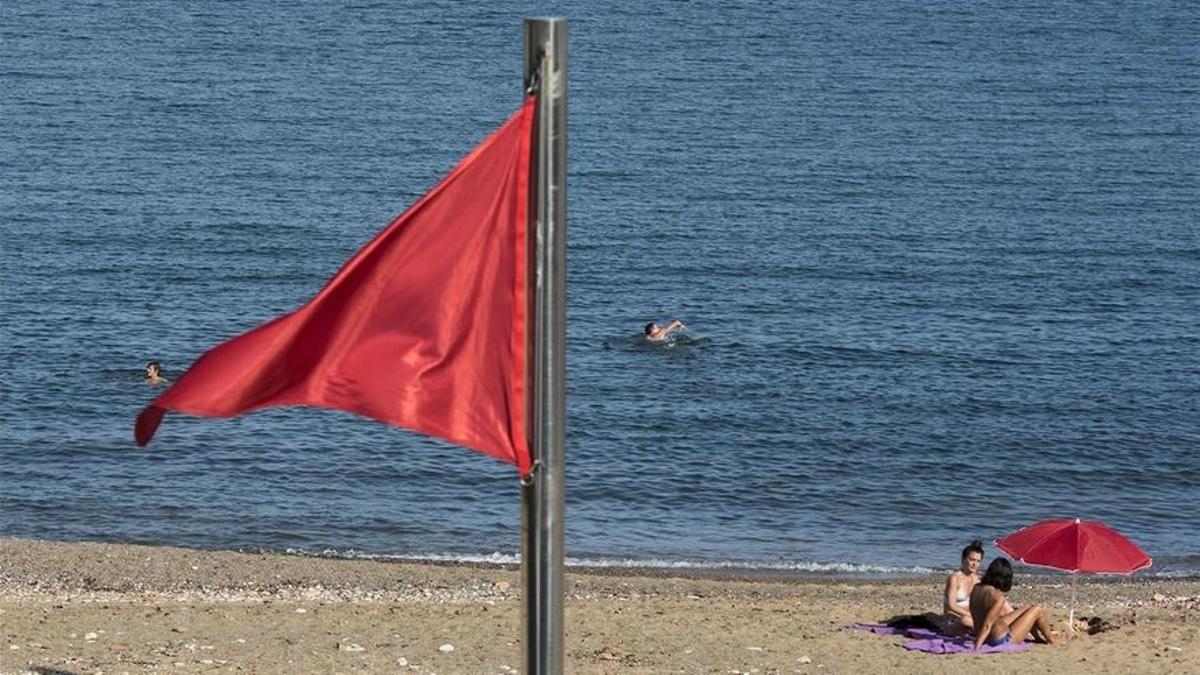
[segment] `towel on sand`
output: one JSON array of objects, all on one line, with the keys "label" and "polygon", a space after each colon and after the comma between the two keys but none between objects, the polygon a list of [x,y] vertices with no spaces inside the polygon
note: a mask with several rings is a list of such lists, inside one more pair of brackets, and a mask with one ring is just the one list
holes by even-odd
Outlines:
[{"label": "towel on sand", "polygon": [[993,647],[984,644],[979,650],[974,649],[973,638],[967,637],[949,637],[939,632],[923,628],[897,628],[885,625],[865,624],[852,624],[846,629],[857,632],[867,632],[880,635],[901,635],[912,639],[902,645],[905,649],[936,654],[965,653],[996,653],[1024,651],[1032,647],[1032,643],[1008,643]]}]

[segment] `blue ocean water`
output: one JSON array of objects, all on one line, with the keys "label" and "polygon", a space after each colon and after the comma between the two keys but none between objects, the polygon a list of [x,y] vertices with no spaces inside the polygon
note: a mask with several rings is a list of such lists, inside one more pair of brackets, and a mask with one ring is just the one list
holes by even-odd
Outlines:
[{"label": "blue ocean water", "polygon": [[[1200,7],[1190,2],[1007,3],[619,2],[549,7],[571,20],[568,300],[568,556],[586,562],[787,570],[902,570],[951,567],[970,538],[993,539],[1044,517],[1103,519],[1141,544],[1157,561],[1151,573],[1200,574],[1200,168]],[[302,304],[358,248],[519,106],[523,19],[549,9],[526,2],[151,2],[0,3],[0,536],[510,561],[519,549],[519,497],[513,468],[436,440],[332,411],[281,408],[227,421],[170,416],[148,450],[132,445],[132,419],[156,392],[139,380],[144,362],[159,358],[176,375],[211,345]],[[636,337],[644,322],[678,317],[690,325],[687,340],[649,346]]]}]

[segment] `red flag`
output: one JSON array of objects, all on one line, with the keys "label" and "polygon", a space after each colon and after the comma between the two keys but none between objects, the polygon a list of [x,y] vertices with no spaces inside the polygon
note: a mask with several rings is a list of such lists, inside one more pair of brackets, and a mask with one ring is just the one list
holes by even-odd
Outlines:
[{"label": "red flag", "polygon": [[212,417],[228,417],[275,405],[310,405],[348,411],[449,440],[515,464],[522,476],[529,475],[531,461],[524,426],[526,310],[526,226],[533,98],[529,96],[521,110],[463,159],[448,176],[364,247],[304,306],[209,350],[167,390],[138,415],[134,435],[139,446],[149,443],[167,410]]}]

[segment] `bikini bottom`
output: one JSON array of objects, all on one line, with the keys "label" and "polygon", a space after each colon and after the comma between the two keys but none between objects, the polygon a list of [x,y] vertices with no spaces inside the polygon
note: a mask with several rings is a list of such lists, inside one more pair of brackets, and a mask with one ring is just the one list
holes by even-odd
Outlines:
[{"label": "bikini bottom", "polygon": [[985,640],[985,644],[990,647],[998,647],[1010,643],[1012,639],[1011,633],[1006,633],[1002,638],[989,638]]}]

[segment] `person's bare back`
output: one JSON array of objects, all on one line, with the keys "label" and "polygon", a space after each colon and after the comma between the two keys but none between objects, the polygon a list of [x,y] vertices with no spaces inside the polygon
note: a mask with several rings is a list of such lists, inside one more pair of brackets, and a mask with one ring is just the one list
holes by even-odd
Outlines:
[{"label": "person's bare back", "polygon": [[1048,614],[1041,606],[1033,605],[1013,610],[1007,601],[1006,593],[1011,589],[1013,578],[1011,564],[1007,559],[1001,557],[992,561],[982,579],[971,592],[970,605],[975,635],[975,648],[979,649],[985,644],[990,647],[998,647],[1006,644],[1022,642],[1031,635],[1037,640],[1050,644],[1060,644],[1050,630]]},{"label": "person's bare back", "polygon": [[[1004,604],[1006,595],[993,586],[980,583],[975,585],[971,592],[969,604],[973,625],[977,627],[984,627],[989,612],[998,604]],[[984,639],[998,639],[1008,633],[1008,626],[1002,615],[995,620],[988,634]]]}]

